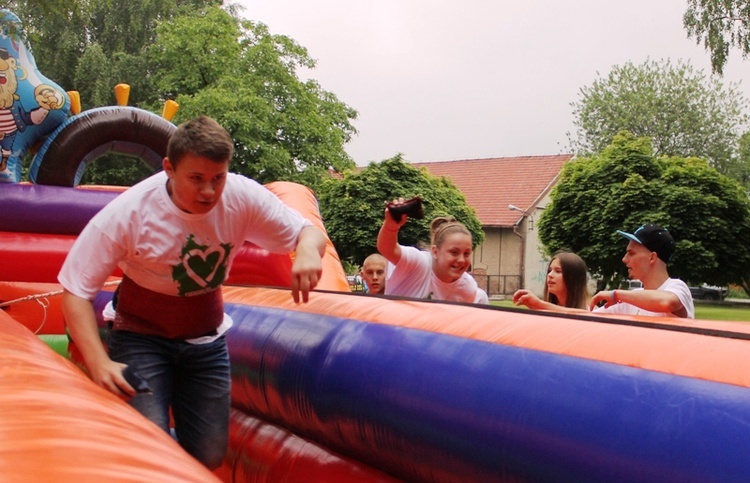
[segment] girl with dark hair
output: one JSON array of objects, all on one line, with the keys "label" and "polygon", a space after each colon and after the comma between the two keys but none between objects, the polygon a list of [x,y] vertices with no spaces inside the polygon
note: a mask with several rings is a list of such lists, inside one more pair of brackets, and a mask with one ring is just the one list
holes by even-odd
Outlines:
[{"label": "girl with dark hair", "polygon": [[590,297],[587,286],[588,269],[585,262],[577,255],[569,251],[558,251],[552,257],[548,266],[543,300],[539,298],[529,290],[523,289],[516,291],[513,297],[513,302],[517,305],[524,305],[531,309],[540,310],[550,310],[568,312],[588,311],[588,306]]}]

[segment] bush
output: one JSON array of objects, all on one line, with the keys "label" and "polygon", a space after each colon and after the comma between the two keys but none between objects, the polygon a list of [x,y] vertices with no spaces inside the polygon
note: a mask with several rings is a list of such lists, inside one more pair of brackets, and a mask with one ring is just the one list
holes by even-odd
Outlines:
[{"label": "bush", "polygon": [[738,285],[733,285],[729,284],[727,298],[747,299],[748,297],[747,293]]}]

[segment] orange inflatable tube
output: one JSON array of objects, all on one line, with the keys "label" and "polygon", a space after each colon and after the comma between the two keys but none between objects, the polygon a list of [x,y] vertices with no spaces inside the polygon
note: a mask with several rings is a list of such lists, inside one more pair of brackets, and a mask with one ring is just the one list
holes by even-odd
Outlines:
[{"label": "orange inflatable tube", "polygon": [[58,293],[63,287],[56,283],[8,282],[0,282],[0,304],[7,304],[3,309],[7,314],[37,335],[46,334],[65,334],[65,325],[61,310],[61,297],[57,295],[44,296],[36,299],[35,295],[52,294]]},{"label": "orange inflatable tube", "polygon": [[50,349],[29,331],[0,310],[0,388],[0,424],[3,442],[0,446],[0,472],[4,481],[45,481],[61,483],[110,482],[205,482],[218,481],[214,475],[189,455],[170,437],[112,394],[96,386],[71,363]]},{"label": "orange inflatable tube", "polygon": [[351,292],[342,264],[333,244],[328,236],[320,214],[314,193],[307,187],[292,182],[273,182],[266,185],[268,189],[278,196],[284,203],[298,211],[302,216],[309,220],[326,235],[326,249],[323,261],[323,273],[318,285],[317,290],[329,290],[345,292]]}]

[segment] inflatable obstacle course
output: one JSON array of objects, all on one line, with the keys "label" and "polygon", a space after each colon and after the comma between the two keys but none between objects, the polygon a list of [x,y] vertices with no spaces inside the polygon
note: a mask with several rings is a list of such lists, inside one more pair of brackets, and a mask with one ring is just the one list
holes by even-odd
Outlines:
[{"label": "inflatable obstacle course", "polygon": [[[34,185],[17,184],[16,171],[9,169],[0,190],[0,202],[6,208],[0,224],[0,352],[0,432],[0,468],[4,479],[43,481],[243,481],[746,481],[750,475],[750,372],[750,330],[730,323],[635,317],[577,317],[489,307],[351,294],[334,246],[328,242],[322,282],[306,304],[294,304],[288,288],[292,254],[273,255],[249,245],[237,257],[229,281],[223,296],[235,324],[228,334],[233,383],[230,446],[222,467],[211,475],[173,441],[113,395],[95,386],[74,363],[81,363],[74,343],[68,344],[55,277],[72,243],[90,218],[121,190],[115,187],[75,188],[86,165],[103,152],[114,151],[141,157],[158,170],[176,106],[167,102],[162,117],[127,106],[127,86],[116,87],[118,106],[82,112],[76,93],[60,94],[62,90],[28,91],[34,82],[24,77],[21,51],[31,52],[19,38],[10,36],[10,47],[0,45],[0,70],[12,71],[18,81],[19,109],[37,112],[15,135],[24,142],[6,150],[18,158],[31,144],[45,140],[32,164]],[[307,188],[291,183],[272,183],[268,188],[324,230],[315,198]],[[105,286],[95,301],[99,310],[111,299],[113,286]],[[8,155],[6,167],[17,162]]]},{"label": "inflatable obstacle course", "polygon": [[[430,301],[405,300],[347,293],[348,285],[335,252],[329,245],[321,288],[312,294],[309,304],[294,304],[288,288],[263,286],[257,280],[282,277],[272,272],[288,270],[288,266],[260,252],[250,265],[263,268],[243,276],[251,286],[225,286],[225,307],[236,322],[228,335],[233,378],[231,446],[218,476],[225,481],[241,481],[284,474],[286,468],[315,468],[326,481],[324,461],[336,461],[338,470],[359,475],[359,481],[503,481],[508,479],[543,481],[738,481],[750,472],[743,442],[750,434],[748,358],[750,331],[740,324],[648,318],[578,317]],[[322,227],[315,199],[307,188],[290,183],[271,184],[281,199]],[[112,294],[104,289],[95,303],[101,309]]]}]

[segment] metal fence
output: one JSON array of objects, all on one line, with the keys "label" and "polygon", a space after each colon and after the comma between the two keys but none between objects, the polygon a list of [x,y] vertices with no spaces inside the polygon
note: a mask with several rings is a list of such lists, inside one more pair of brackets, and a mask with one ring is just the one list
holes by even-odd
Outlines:
[{"label": "metal fence", "polygon": [[[489,297],[496,296],[511,296],[514,292],[520,288],[521,277],[518,275],[494,275],[472,274],[479,287],[483,289]],[[350,289],[354,292],[361,292],[364,288],[360,277],[348,276]]]},{"label": "metal fence", "polygon": [[472,274],[480,288],[482,288],[490,297],[499,295],[504,296],[510,296],[521,287],[521,279],[520,275],[492,275]]}]

